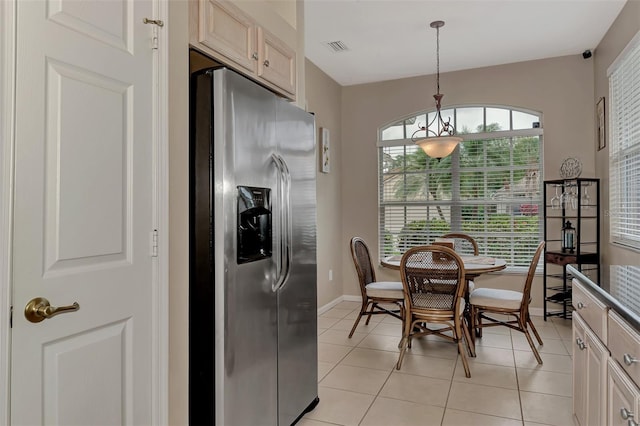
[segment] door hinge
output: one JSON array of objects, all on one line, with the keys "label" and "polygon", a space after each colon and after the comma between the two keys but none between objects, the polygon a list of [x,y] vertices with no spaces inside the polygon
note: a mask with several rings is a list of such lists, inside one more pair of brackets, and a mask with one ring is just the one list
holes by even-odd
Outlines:
[{"label": "door hinge", "polygon": [[11,305],[10,308],[10,318],[9,322],[10,324],[10,328],[12,328],[13,324],[13,305]]},{"label": "door hinge", "polygon": [[162,28],[164,26],[164,22],[163,21],[158,19],[154,19],[144,18],[143,21],[144,24],[151,24],[153,25],[152,30],[152,37],[151,46],[154,50],[158,49],[158,28]]},{"label": "door hinge", "polygon": [[158,230],[154,229],[151,234],[151,245],[152,247],[151,252],[151,256],[154,257],[158,257]]}]

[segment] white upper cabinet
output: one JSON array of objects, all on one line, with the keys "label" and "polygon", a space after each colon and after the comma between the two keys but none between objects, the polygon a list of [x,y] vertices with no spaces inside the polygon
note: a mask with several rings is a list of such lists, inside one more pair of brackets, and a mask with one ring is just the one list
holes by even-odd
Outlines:
[{"label": "white upper cabinet", "polygon": [[192,0],[191,5],[190,33],[192,45],[222,63],[231,67],[288,98],[294,100],[296,93],[296,51],[258,24],[255,20],[229,1],[219,0]]}]

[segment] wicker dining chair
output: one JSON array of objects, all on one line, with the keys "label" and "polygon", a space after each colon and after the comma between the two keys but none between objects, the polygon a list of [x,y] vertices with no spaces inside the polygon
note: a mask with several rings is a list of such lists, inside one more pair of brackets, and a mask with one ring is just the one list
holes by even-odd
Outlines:
[{"label": "wicker dining chair", "polygon": [[464,255],[469,255],[478,256],[479,252],[479,247],[475,239],[471,236],[467,234],[463,233],[447,233],[449,234],[442,235],[441,238],[453,239],[455,243],[455,249],[456,253]]},{"label": "wicker dining chair", "polygon": [[[458,254],[463,256],[466,255],[479,256],[479,247],[475,239],[471,236],[465,233],[447,233],[439,238],[454,239],[454,249]],[[468,290],[466,294],[470,294],[475,288],[475,283],[471,280],[467,280]],[[466,301],[467,305],[469,301],[468,298],[464,301]],[[469,309],[468,305],[467,309]]]},{"label": "wicker dining chair", "polygon": [[[406,350],[411,347],[411,340],[427,335],[435,335],[455,342],[462,361],[466,377],[470,377],[470,371],[462,341],[465,340],[471,356],[475,356],[475,349],[471,340],[468,327],[464,325],[464,313],[465,272],[462,259],[450,248],[436,245],[413,247],[403,255],[400,266],[405,298],[404,305],[406,316],[400,353],[396,368],[400,370]],[[445,327],[441,328],[442,323]]]},{"label": "wicker dining chair", "polygon": [[[545,242],[540,242],[533,256],[522,291],[518,291],[489,288],[479,288],[472,292],[470,296],[472,326],[478,337],[482,337],[482,327],[505,326],[524,333],[538,363],[544,364],[529,332],[528,327],[533,332],[539,344],[544,345],[530,317],[529,306],[531,299],[531,289],[536,268],[545,246]],[[515,320],[503,321],[490,316],[490,314],[498,314],[516,317]],[[482,323],[483,319],[490,322]]]},{"label": "wicker dining chair", "polygon": [[[353,237],[350,243],[351,253],[357,273],[362,297],[362,303],[360,311],[352,328],[348,337],[351,338],[363,316],[367,316],[366,324],[368,325],[372,315],[383,314],[387,314],[404,321],[404,308],[403,303],[404,299],[402,282],[396,281],[377,281],[370,254],[368,247],[364,240],[359,237]],[[384,305],[393,304],[397,305],[398,309],[388,309]]]}]

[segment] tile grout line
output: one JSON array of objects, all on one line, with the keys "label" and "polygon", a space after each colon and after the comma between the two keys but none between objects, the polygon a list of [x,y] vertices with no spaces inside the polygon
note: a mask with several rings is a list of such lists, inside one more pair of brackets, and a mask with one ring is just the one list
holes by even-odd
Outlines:
[{"label": "tile grout line", "polygon": [[442,426],[444,422],[444,418],[445,418],[449,402],[449,399],[451,395],[451,392],[454,381],[455,374],[458,367],[458,357],[459,359],[460,355],[458,352],[455,362],[452,374],[451,376],[450,383],[444,408],[441,421],[440,424]]}]

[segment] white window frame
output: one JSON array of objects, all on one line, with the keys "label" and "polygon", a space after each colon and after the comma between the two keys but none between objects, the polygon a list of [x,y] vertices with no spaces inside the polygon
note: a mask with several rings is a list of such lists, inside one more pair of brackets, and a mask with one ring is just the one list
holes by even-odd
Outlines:
[{"label": "white window frame", "polygon": [[[540,142],[539,157],[539,187],[538,216],[538,240],[543,240],[543,207],[542,203],[543,167],[543,127],[536,128],[478,133],[461,134],[457,135],[465,141],[517,138],[524,137],[539,137]],[[381,155],[385,147],[403,146],[414,145],[411,138],[388,140],[382,140],[383,131],[396,123],[425,114],[432,114],[436,110],[429,110],[414,113],[385,124],[378,129],[378,140],[377,144],[379,156],[378,163],[379,172],[377,185],[379,194],[378,203],[379,212],[378,217],[379,241],[378,254],[382,260],[384,253],[384,237],[381,222],[382,209],[386,206],[381,198],[382,173],[382,159]],[[542,113],[535,111],[499,105],[465,105],[447,106],[446,110],[456,111],[462,108],[473,108],[477,107],[506,109],[512,111],[528,113],[542,118]],[[527,271],[528,267],[524,266],[508,266],[506,272],[522,273]],[[443,201],[441,205],[453,205],[454,201]],[[516,237],[517,233],[506,233],[502,236]],[[488,169],[474,169],[478,171],[488,171]],[[457,148],[453,155],[457,155]],[[407,202],[405,206],[411,206]],[[541,264],[537,269],[541,269]],[[459,206],[459,203],[454,203]]]},{"label": "white window frame", "polygon": [[640,221],[638,209],[640,205],[640,196],[630,186],[637,188],[640,170],[640,32],[638,32],[608,68],[607,73],[609,80],[609,115],[607,124],[609,144],[609,209],[607,213],[609,218],[610,244],[640,252]]}]

